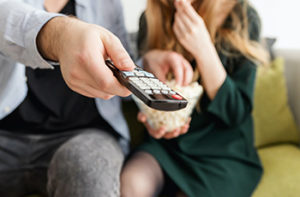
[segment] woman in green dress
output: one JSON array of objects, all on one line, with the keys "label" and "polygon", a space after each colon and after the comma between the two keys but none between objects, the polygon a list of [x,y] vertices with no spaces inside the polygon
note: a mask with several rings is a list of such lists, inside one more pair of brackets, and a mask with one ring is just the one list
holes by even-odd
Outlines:
[{"label": "woman in green dress", "polygon": [[262,168],[254,146],[253,135],[253,121],[251,116],[256,70],[256,63],[267,64],[267,55],[258,43],[260,26],[258,14],[246,1],[228,0],[188,0],[184,1],[174,0],[148,0],[145,16],[141,19],[139,40],[144,49],[143,53],[145,69],[154,73],[163,81],[167,73],[172,70],[178,83],[185,85],[191,81],[191,70],[199,74],[199,80],[205,91],[199,103],[201,111],[194,110],[190,123],[167,134],[164,128],[153,130],[147,123],[147,119],[143,114],[139,114],[139,120],[145,124],[151,136],[128,161],[123,170],[121,177],[121,192],[123,197],[149,197],[158,195],[164,185],[172,184],[176,186],[172,188],[177,196],[202,197],[247,197],[251,195],[259,181],[262,174]]}]

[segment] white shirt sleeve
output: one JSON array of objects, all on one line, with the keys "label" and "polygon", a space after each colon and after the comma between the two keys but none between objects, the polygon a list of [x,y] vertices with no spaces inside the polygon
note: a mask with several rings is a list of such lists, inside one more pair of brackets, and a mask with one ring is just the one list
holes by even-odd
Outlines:
[{"label": "white shirt sleeve", "polygon": [[16,61],[33,68],[52,68],[52,66],[42,57],[37,48],[36,41],[37,36],[42,27],[51,19],[57,16],[62,16],[59,14],[49,13],[42,10],[36,9],[27,4],[20,1],[14,0],[0,0],[0,55],[4,56],[8,58]]}]

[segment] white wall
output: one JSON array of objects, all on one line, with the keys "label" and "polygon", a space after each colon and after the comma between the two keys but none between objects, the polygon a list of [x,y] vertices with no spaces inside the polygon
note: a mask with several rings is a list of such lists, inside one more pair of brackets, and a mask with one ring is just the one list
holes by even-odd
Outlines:
[{"label": "white wall", "polygon": [[[300,49],[300,1],[298,0],[250,0],[257,9],[262,19],[263,25],[263,35],[266,36],[276,37],[278,40],[276,44],[276,48],[296,48]],[[122,0],[125,12],[126,23],[127,29],[131,32],[137,31],[138,27],[138,19],[141,13],[145,9],[146,0]]]},{"label": "white wall", "polygon": [[252,0],[253,5],[256,7],[262,19],[263,25],[263,35],[268,36],[276,37],[278,40],[276,44],[276,48],[295,48],[300,49],[300,1],[298,0]]},{"label": "white wall", "polygon": [[141,14],[144,10],[146,5],[146,0],[122,0],[123,5],[125,14],[125,21],[127,28],[128,31],[130,32],[134,32],[138,30],[138,21]]}]

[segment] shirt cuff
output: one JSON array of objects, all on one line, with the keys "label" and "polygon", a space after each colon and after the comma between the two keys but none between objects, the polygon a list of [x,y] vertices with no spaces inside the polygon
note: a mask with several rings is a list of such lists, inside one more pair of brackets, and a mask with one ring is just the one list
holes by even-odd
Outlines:
[{"label": "shirt cuff", "polygon": [[143,68],[143,58],[142,57],[138,59],[135,63],[136,65],[142,68]]},{"label": "shirt cuff", "polygon": [[30,57],[32,61],[32,65],[27,65],[33,68],[42,68],[51,69],[55,68],[51,65],[53,64],[57,64],[58,63],[51,62],[44,59],[38,50],[37,45],[37,37],[40,31],[43,27],[48,22],[55,17],[61,16],[65,16],[63,15],[44,12],[45,11],[35,10],[31,15],[32,19],[36,20],[31,23],[30,22],[31,19],[29,19],[29,27],[27,28],[30,28],[30,24],[34,24],[34,25],[31,29],[26,32],[25,39],[25,46],[28,50],[28,54]]}]

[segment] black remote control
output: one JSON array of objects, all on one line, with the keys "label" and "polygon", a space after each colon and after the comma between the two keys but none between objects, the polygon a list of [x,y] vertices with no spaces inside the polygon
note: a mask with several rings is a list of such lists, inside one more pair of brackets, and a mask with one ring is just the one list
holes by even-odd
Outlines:
[{"label": "black remote control", "polygon": [[166,85],[160,81],[152,74],[143,70],[143,69],[137,66],[133,71],[121,71],[117,68],[114,65],[111,60],[106,60],[105,62],[107,66],[111,69],[115,76],[121,84],[128,88],[130,91],[147,105],[152,108],[159,110],[166,111],[174,111],[182,109],[186,107],[188,102],[185,98],[178,93],[172,90]]}]

